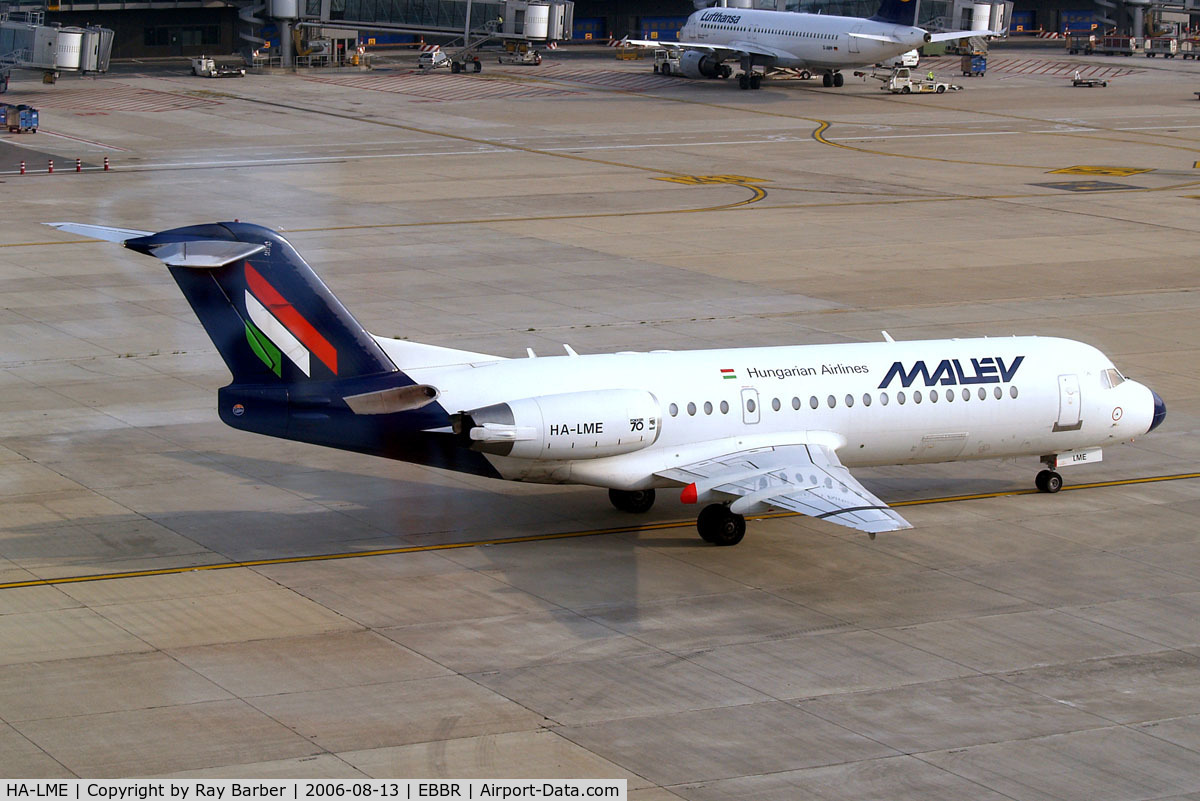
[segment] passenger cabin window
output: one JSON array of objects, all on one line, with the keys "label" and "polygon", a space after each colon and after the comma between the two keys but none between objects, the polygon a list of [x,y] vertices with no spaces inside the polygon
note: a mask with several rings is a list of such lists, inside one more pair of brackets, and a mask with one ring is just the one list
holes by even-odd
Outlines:
[{"label": "passenger cabin window", "polygon": [[836,404],[836,397],[830,394],[827,398],[827,403],[830,409],[835,408]]},{"label": "passenger cabin window", "polygon": [[862,399],[864,406],[870,406],[872,402],[871,395],[868,393],[864,393]]},{"label": "passenger cabin window", "polygon": [[962,397],[963,401],[969,401],[971,396],[970,390],[966,388],[962,388]]},{"label": "passenger cabin window", "polygon": [[781,410],[781,403],[779,398],[774,398],[772,401],[772,409],[777,412]]},{"label": "passenger cabin window", "polygon": [[711,415],[713,411],[713,406],[711,402],[705,402],[703,406],[704,412],[707,415]]},{"label": "passenger cabin window", "polygon": [[1009,394],[1011,398],[1016,399],[1018,396],[1018,390],[1016,386],[1010,386]]},{"label": "passenger cabin window", "polygon": [[729,410],[729,405],[727,401],[720,401],[720,410],[722,414],[727,414]]},{"label": "passenger cabin window", "polygon": [[978,390],[978,397],[981,401],[986,399],[986,389],[981,386]]},{"label": "passenger cabin window", "polygon": [[881,393],[880,398],[880,402],[882,406],[887,406],[889,402],[889,397],[887,393]]},{"label": "passenger cabin window", "polygon": [[677,403],[671,403],[669,406],[669,413],[671,417],[677,417],[679,410]]},{"label": "passenger cabin window", "polygon": [[801,401],[799,397],[793,397],[792,402],[792,408],[798,411],[801,407]]},{"label": "passenger cabin window", "polygon": [[690,416],[695,416],[697,408],[694,402],[689,402],[687,405],[687,411]]},{"label": "passenger cabin window", "polygon": [[922,393],[919,391],[913,391],[913,399],[914,403],[919,404],[922,402]]},{"label": "passenger cabin window", "polygon": [[811,395],[809,404],[811,409],[817,409],[819,405],[818,397]]},{"label": "passenger cabin window", "polygon": [[746,410],[752,414],[756,409],[756,402],[751,398],[746,399]]},{"label": "passenger cabin window", "polygon": [[994,398],[1001,399],[1002,397],[1002,389],[998,386],[993,389]]},{"label": "passenger cabin window", "polygon": [[906,402],[906,395],[903,391],[897,392],[897,401],[899,405],[904,405]]},{"label": "passenger cabin window", "polygon": [[845,403],[848,408],[854,406],[854,400],[853,395],[847,394],[845,397]]}]

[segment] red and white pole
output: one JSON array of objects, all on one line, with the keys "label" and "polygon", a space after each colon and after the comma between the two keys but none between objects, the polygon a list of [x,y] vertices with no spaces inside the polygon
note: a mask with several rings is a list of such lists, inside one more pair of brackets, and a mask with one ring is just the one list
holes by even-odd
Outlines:
[{"label": "red and white pole", "polygon": [[80,158],[76,158],[75,163],[75,170],[77,173],[81,172],[81,160]]},{"label": "red and white pole", "polygon": [[23,159],[20,163],[20,174],[22,175],[26,174],[26,164],[24,160]]},{"label": "red and white pole", "polygon": [[104,157],[103,162],[103,170],[105,171],[109,171],[109,159],[108,157]]},{"label": "red and white pole", "polygon": [[54,163],[52,159],[48,161],[48,173],[51,174],[54,172]]}]

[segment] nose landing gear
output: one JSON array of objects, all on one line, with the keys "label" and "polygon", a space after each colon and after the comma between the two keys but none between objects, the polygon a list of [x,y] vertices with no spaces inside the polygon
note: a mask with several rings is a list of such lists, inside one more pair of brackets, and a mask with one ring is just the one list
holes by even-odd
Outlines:
[{"label": "nose landing gear", "polygon": [[1055,493],[1059,492],[1063,484],[1061,475],[1055,471],[1047,470],[1042,470],[1037,475],[1035,479],[1035,486],[1039,491],[1047,493]]}]

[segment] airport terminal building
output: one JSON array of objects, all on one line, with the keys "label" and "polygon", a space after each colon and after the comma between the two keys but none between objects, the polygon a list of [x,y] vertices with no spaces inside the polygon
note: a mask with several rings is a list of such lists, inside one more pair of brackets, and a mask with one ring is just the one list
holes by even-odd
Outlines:
[{"label": "airport terminal building", "polygon": [[[465,21],[466,0],[256,0],[214,3],[209,0],[146,0],[142,2],[64,1],[46,6],[10,2],[11,10],[47,9],[46,21],[74,26],[100,25],[115,31],[112,56],[119,59],[192,56],[241,52],[278,43],[282,20],[292,20],[298,29],[342,42],[338,45],[398,46],[419,40],[422,34],[399,29],[405,26],[461,32]],[[1009,26],[1012,35],[1115,30],[1135,35],[1186,34],[1200,19],[1196,0],[1176,3],[1117,0],[1016,0]],[[670,41],[696,6],[689,0],[576,0],[561,39],[577,42],[595,42],[627,36]],[[935,29],[957,28],[972,5],[966,0],[925,0],[919,13],[922,24]],[[869,17],[879,5],[873,0],[786,0],[787,10]],[[527,7],[546,5],[538,1],[509,3],[490,1],[473,3],[472,24],[477,28],[507,13],[512,17],[525,14]],[[727,4],[774,8],[777,0],[732,0]],[[1132,31],[1140,19],[1143,31]],[[283,30],[295,30],[285,22]]]}]

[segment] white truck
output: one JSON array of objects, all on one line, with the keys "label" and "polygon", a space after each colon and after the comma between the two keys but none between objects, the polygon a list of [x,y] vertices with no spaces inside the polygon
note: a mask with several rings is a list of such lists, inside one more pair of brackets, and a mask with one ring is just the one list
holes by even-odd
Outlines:
[{"label": "white truck", "polygon": [[654,51],[654,59],[653,72],[658,74],[667,75],[682,75],[681,57],[682,51],[675,48],[663,48]]},{"label": "white truck", "polygon": [[939,94],[949,91],[959,91],[961,87],[938,79],[926,77],[922,78],[912,76],[910,68],[906,67],[896,67],[886,79],[882,89],[894,93],[908,94],[913,93],[935,93]]},{"label": "white truck", "polygon": [[216,64],[213,58],[202,55],[191,59],[191,70],[193,75],[212,78],[223,77],[244,77],[247,71],[243,68],[234,67]]}]

